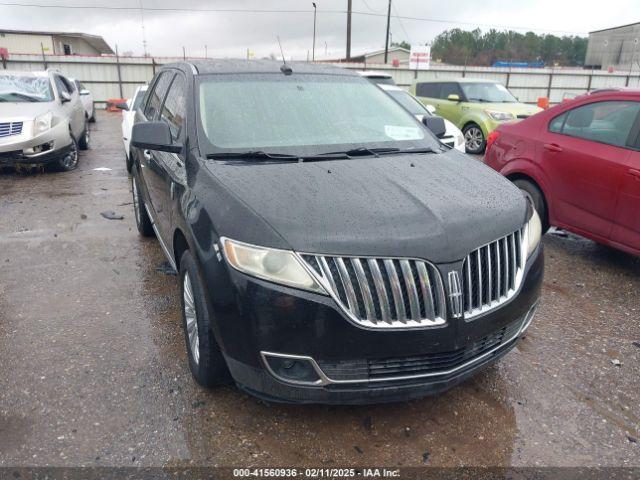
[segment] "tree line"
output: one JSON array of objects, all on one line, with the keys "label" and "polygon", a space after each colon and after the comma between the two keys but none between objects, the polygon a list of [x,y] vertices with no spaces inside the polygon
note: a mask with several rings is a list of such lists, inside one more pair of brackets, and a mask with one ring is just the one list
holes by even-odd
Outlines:
[{"label": "tree line", "polygon": [[528,32],[524,34],[512,31],[500,31],[492,29],[484,33],[479,29],[468,31],[454,28],[438,35],[434,40],[431,47],[431,53],[432,59],[455,65],[490,66],[496,61],[519,62],[536,62],[541,61],[550,66],[556,65],[563,66],[580,66],[584,64],[588,38],[576,36],[559,36],[548,34],[539,35],[533,32]]}]

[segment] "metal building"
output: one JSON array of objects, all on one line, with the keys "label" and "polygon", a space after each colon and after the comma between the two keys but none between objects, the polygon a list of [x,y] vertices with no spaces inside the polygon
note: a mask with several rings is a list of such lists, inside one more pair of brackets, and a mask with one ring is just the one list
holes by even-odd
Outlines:
[{"label": "metal building", "polygon": [[590,32],[589,37],[585,61],[585,68],[608,69],[611,67],[615,69],[634,70],[640,69],[640,22],[637,23]]},{"label": "metal building", "polygon": [[101,36],[91,35],[82,33],[9,30],[0,29],[0,48],[6,49],[9,55],[16,54],[72,55],[98,56],[104,54],[114,54],[113,50]]}]

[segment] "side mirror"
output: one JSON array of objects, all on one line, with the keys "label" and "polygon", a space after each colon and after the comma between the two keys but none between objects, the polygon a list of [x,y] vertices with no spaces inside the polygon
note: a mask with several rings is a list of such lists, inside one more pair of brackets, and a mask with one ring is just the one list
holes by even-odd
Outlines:
[{"label": "side mirror", "polygon": [[445,135],[446,131],[446,125],[443,118],[438,116],[423,116],[422,122],[437,138],[441,138]]},{"label": "side mirror", "polygon": [[84,90],[80,90],[79,94],[82,96],[85,96],[90,95],[90,91],[86,89],[82,89]]},{"label": "side mirror", "polygon": [[126,111],[130,110],[129,109],[129,107],[127,103],[126,102],[122,102],[120,103],[116,103],[114,106],[119,109]]},{"label": "side mirror", "polygon": [[64,91],[63,91],[61,92],[60,93],[60,97],[61,103],[65,103],[71,101],[71,96],[68,92]]},{"label": "side mirror", "polygon": [[429,104],[426,104],[428,105],[425,105],[426,110],[432,115],[435,115],[436,111],[436,109],[433,105]]},{"label": "side mirror", "polygon": [[139,148],[172,153],[180,153],[182,150],[182,146],[173,142],[171,133],[168,123],[155,121],[153,122],[147,122],[137,123],[133,125],[131,140],[131,144],[135,147]]},{"label": "side mirror", "polygon": [[449,94],[447,98],[447,100],[457,102],[461,101],[459,95],[455,94]]}]

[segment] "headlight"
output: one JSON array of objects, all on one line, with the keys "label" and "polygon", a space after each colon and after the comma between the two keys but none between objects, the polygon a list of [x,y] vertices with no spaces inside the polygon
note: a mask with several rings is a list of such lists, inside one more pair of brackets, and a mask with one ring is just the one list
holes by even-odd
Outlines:
[{"label": "headlight", "polygon": [[53,116],[51,111],[41,115],[35,118],[34,123],[33,135],[37,135],[46,131],[50,129],[52,125]]},{"label": "headlight", "polygon": [[542,229],[540,217],[534,207],[532,215],[527,225],[527,232],[528,236],[527,241],[527,258],[533,253],[540,242],[541,238]]},{"label": "headlight", "polygon": [[499,121],[503,121],[512,120],[515,118],[513,114],[508,112],[504,112],[491,110],[485,110],[485,113],[490,116],[493,120]]},{"label": "headlight", "polygon": [[246,274],[277,283],[318,293],[326,294],[325,290],[311,275],[293,252],[250,245],[225,238],[221,238],[225,258],[232,267]]}]

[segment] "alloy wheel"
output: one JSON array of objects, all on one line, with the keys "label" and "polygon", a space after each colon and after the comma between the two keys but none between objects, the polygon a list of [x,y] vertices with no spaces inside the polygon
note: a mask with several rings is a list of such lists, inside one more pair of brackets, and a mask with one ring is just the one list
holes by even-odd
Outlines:
[{"label": "alloy wheel", "polygon": [[477,151],[481,148],[484,138],[481,130],[477,127],[471,127],[466,130],[464,135],[465,141],[465,145],[467,149],[473,151]]},{"label": "alloy wheel", "polygon": [[184,274],[183,287],[184,312],[186,324],[186,328],[188,336],[190,348],[194,362],[197,364],[199,363],[199,337],[197,319],[195,302],[189,273],[188,272]]},{"label": "alloy wheel", "polygon": [[72,142],[72,146],[70,151],[62,158],[62,163],[65,168],[70,170],[76,167],[78,162],[78,150],[76,142]]}]

